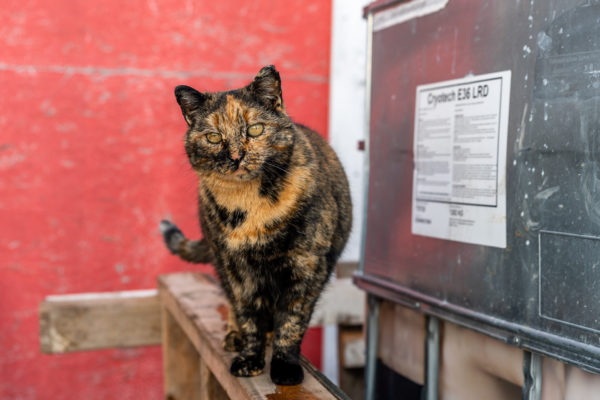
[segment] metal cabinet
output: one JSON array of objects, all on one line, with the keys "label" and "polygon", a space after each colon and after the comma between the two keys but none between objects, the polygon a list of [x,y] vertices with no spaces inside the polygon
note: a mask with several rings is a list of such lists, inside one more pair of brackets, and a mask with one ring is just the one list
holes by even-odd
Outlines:
[{"label": "metal cabinet", "polygon": [[[368,101],[369,115],[367,217],[361,272],[354,278],[357,284],[373,295],[392,300],[476,330],[540,354],[544,354],[594,372],[600,372],[600,156],[600,0],[497,1],[477,0],[417,0],[408,2],[378,1],[365,9],[369,20]],[[509,71],[505,113],[506,127],[495,131],[506,147],[498,146],[497,170],[487,168],[486,173],[495,173],[496,206],[491,202],[485,207],[496,207],[504,201],[504,209],[499,211],[504,243],[484,246],[486,230],[473,230],[465,236],[453,236],[452,221],[460,221],[459,210],[474,210],[481,205],[455,205],[453,199],[465,197],[457,191],[456,172],[447,179],[452,191],[443,207],[450,214],[439,236],[421,233],[414,221],[436,198],[418,199],[415,193],[419,184],[415,178],[431,165],[419,161],[424,131],[416,125],[425,121],[417,98],[423,89],[465,84]],[[455,143],[464,126],[461,109],[454,109],[447,117],[454,120],[450,135],[456,135],[448,149],[453,170],[459,170],[460,153],[476,154]],[[485,217],[475,223],[486,224]]]}]

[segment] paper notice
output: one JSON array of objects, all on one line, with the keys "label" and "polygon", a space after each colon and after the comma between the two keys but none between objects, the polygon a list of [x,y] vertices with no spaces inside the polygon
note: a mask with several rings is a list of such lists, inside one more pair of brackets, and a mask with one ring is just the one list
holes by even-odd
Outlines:
[{"label": "paper notice", "polygon": [[414,140],[414,155],[415,161],[413,185],[412,233],[420,235],[503,248],[506,246],[506,150],[511,71],[504,71],[496,73],[437,83],[417,87]]}]

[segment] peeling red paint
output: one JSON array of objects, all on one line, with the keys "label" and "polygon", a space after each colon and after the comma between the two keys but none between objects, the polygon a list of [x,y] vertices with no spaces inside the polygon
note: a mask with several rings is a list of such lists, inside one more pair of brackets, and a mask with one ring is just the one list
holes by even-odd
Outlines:
[{"label": "peeling red paint", "polygon": [[162,371],[159,347],[47,356],[39,353],[37,307],[47,294],[153,288],[157,274],[183,270],[209,270],[175,260],[163,247],[156,223],[162,218],[170,217],[191,237],[200,235],[196,220],[195,177],[188,166],[182,144],[185,125],[172,93],[174,85],[187,84],[202,90],[219,90],[242,86],[265,64],[275,63],[281,71],[286,107],[293,117],[325,134],[327,125],[327,112],[331,2],[322,0],[196,2],[191,0],[114,1],[86,2],[32,0],[28,2],[5,1],[0,11],[0,181],[0,399],[162,399]]}]

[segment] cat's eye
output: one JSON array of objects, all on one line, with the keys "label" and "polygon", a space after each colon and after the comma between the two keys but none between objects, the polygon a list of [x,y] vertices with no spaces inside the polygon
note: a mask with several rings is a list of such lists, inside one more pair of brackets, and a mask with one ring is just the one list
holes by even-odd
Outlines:
[{"label": "cat's eye", "polygon": [[222,135],[218,133],[209,133],[207,134],[206,135],[206,139],[211,143],[215,144],[220,143],[222,139]]},{"label": "cat's eye", "polygon": [[249,136],[256,137],[262,134],[264,129],[264,125],[262,124],[254,124],[247,129],[247,132]]}]

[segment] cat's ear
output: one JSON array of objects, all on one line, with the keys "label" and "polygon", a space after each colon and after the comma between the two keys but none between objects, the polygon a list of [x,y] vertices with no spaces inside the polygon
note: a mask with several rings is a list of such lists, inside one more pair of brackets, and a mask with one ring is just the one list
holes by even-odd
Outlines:
[{"label": "cat's ear", "polygon": [[262,68],[249,86],[250,90],[257,99],[265,106],[280,112],[285,112],[282,95],[280,75],[273,65],[269,65]]},{"label": "cat's ear", "polygon": [[207,96],[188,86],[180,85],[175,88],[175,96],[177,101],[181,108],[184,117],[189,126],[192,122],[192,114],[202,108],[207,100]]}]

